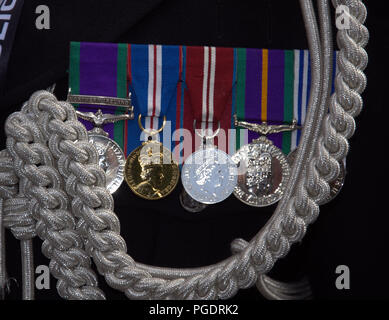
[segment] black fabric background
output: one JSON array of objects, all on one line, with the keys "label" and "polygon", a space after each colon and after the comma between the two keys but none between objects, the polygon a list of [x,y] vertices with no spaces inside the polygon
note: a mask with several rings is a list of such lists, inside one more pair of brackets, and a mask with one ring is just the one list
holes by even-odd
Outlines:
[{"label": "black fabric background", "polygon": [[[2,128],[6,117],[21,106],[35,90],[46,88],[53,83],[57,83],[56,96],[65,100],[67,89],[67,76],[69,41],[88,41],[197,45],[283,49],[306,49],[307,45],[304,27],[298,1],[265,0],[254,1],[210,0],[191,1],[187,0],[106,1],[94,0],[42,1],[30,0],[25,2],[9,65],[5,93],[0,99],[0,124]],[[343,190],[335,200],[321,208],[320,216],[310,228],[302,242],[293,246],[288,256],[278,261],[271,273],[277,280],[294,280],[306,274],[309,278],[316,299],[381,299],[389,297],[385,289],[389,283],[386,245],[387,241],[388,210],[383,206],[386,202],[387,157],[384,152],[387,141],[387,120],[384,114],[385,72],[389,71],[384,63],[384,52],[388,50],[387,29],[384,17],[384,1],[365,1],[368,8],[368,26],[371,36],[368,48],[370,62],[367,70],[368,86],[363,95],[365,108],[357,119],[357,132],[351,140],[350,152],[347,161],[347,177]],[[131,193],[124,182],[115,195],[115,211],[120,218],[122,234],[128,244],[128,253],[137,261],[158,266],[179,267],[193,267],[211,264],[230,256],[230,242],[238,237],[250,240],[271,215],[276,206],[258,209],[246,206],[232,196],[228,200],[208,208],[200,214],[191,214],[182,209],[178,201],[181,185],[166,199],[155,202],[142,200]],[[9,275],[14,278],[8,299],[21,299],[20,251],[18,242],[7,232],[7,260]],[[43,3],[49,6],[51,15],[51,30],[37,30],[35,26],[35,8]],[[337,290],[335,286],[335,268],[341,264],[348,265],[351,273],[351,290]],[[60,299],[56,291],[55,278],[51,278],[51,290],[36,290],[36,299]],[[239,291],[234,300],[263,300],[256,288]],[[108,287],[101,276],[99,282],[109,299],[126,299],[123,294]],[[41,239],[34,239],[35,265],[48,264],[48,260],[40,253]],[[1,148],[5,145],[4,132],[1,128]]]}]

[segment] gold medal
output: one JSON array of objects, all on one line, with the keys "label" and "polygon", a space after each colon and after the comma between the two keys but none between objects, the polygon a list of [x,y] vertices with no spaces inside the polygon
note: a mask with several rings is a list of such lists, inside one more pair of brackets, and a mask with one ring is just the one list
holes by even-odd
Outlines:
[{"label": "gold medal", "polygon": [[[177,185],[179,178],[179,169],[178,165],[172,158],[172,153],[159,142],[154,140],[150,140],[145,142],[133,151],[127,158],[124,170],[124,174],[125,180],[133,192],[137,195],[148,200],[157,200],[163,198],[171,193]],[[149,138],[163,130],[166,122],[166,117],[160,130],[149,131],[145,130],[141,123],[141,115],[139,115],[138,121],[141,129],[145,132],[149,134]]]}]

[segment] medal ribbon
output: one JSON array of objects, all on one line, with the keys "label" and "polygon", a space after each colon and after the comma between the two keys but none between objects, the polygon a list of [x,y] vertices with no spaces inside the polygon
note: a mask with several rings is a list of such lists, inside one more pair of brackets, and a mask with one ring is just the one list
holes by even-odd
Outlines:
[{"label": "medal ribbon", "polygon": [[[126,71],[127,59],[127,44],[122,44],[72,42],[70,46],[69,86],[72,94],[90,95],[114,97],[123,98],[127,98],[127,75]],[[110,138],[116,141],[123,150],[124,143],[124,121],[117,121],[119,122],[105,124],[103,128],[108,133]],[[78,110],[84,112],[95,112],[100,108],[103,113],[122,114],[124,109],[112,106],[84,105],[79,105]],[[94,127],[91,122],[80,119],[87,129],[90,130]]]},{"label": "medal ribbon", "polygon": [[214,144],[223,151],[228,152],[228,144],[229,132],[231,128],[232,110],[232,96],[234,65],[234,49],[230,48],[200,47],[186,47],[186,68],[185,83],[187,87],[185,98],[186,106],[184,120],[184,127],[192,133],[193,143],[193,151],[197,150],[201,145],[201,141],[196,136],[193,127],[195,119],[198,128],[216,130],[220,121],[220,132],[216,138]]},{"label": "medal ribbon", "polygon": [[[145,129],[148,130],[152,129],[156,130],[162,126],[164,115],[168,121],[162,133],[158,135],[158,139],[163,142],[165,147],[171,150],[171,134],[176,128],[176,120],[177,90],[180,77],[180,55],[181,50],[179,46],[143,45],[133,45],[128,45],[128,60],[127,65],[128,71],[129,89],[132,95],[135,119],[141,114]],[[146,141],[148,136],[142,133],[136,120],[127,123],[125,130],[126,134],[125,151],[126,155],[134,149],[139,146],[141,140]],[[160,139],[160,135],[163,135],[164,139]]]},{"label": "medal ribbon", "polygon": [[[236,58],[236,84],[234,100],[234,106],[239,119],[259,123],[266,120],[269,124],[291,124],[295,118],[300,126],[304,124],[310,91],[310,56],[308,50],[284,50],[250,49],[237,48],[235,52]],[[269,139],[286,154],[298,146],[302,130],[295,130],[291,132],[285,132],[268,135]],[[259,136],[256,132],[237,130],[236,149],[243,145],[242,141],[250,142]],[[334,83],[336,68],[336,51],[334,55],[333,76],[332,82]]]},{"label": "medal ribbon", "polygon": [[[145,129],[157,129],[162,126],[163,115],[167,117],[168,123],[158,138],[172,151],[175,158],[180,164],[195,150],[200,146],[193,129],[193,120],[196,119],[197,127],[207,128],[216,130],[220,120],[221,133],[215,140],[215,145],[230,154],[259,136],[245,129],[229,130],[234,128],[232,115],[236,113],[239,119],[259,123],[266,120],[269,124],[291,124],[294,117],[300,126],[304,124],[310,89],[310,59],[308,50],[281,50],[179,46],[109,44],[99,43],[81,43],[73,42],[70,48],[70,86],[73,94],[87,94],[127,97],[127,84],[132,96],[135,118],[141,113]],[[126,155],[139,146],[141,141],[147,138],[141,131],[136,120],[107,124],[104,128],[117,143],[121,145]],[[269,135],[269,139],[286,154],[298,146],[301,130],[292,131]],[[87,111],[101,109],[105,112],[122,112],[111,107],[100,106],[80,106],[80,110]],[[336,71],[336,51],[334,55],[333,84]],[[84,122],[88,129],[92,129],[92,123]]]}]

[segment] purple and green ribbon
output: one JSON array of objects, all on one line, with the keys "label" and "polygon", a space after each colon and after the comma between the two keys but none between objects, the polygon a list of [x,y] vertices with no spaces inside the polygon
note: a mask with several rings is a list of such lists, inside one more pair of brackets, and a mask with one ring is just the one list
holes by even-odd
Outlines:
[{"label": "purple and green ribbon", "polygon": [[[70,51],[69,84],[72,94],[90,95],[114,97],[123,98],[127,98],[127,44],[122,44],[75,42],[71,42]],[[114,140],[123,148],[124,144],[124,121],[117,121],[119,122],[105,124],[103,129],[108,133],[110,138]],[[100,108],[103,113],[119,114],[124,113],[122,109],[111,106],[79,105],[77,110],[85,112],[94,112]],[[81,120],[88,130],[93,129],[93,124],[88,121]]]}]

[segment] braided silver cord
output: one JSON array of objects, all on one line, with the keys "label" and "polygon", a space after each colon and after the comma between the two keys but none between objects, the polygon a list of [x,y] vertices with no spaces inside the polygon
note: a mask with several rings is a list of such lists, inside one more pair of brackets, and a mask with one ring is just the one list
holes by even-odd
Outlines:
[{"label": "braided silver cord", "polygon": [[22,265],[23,300],[34,300],[34,273],[33,256],[32,239],[36,236],[35,227],[36,225],[34,220],[29,211],[29,204],[27,198],[20,198],[15,196],[15,198],[10,198],[6,200],[3,200],[3,218],[4,226],[10,229],[16,239],[20,240]]},{"label": "braided silver cord", "polygon": [[[320,124],[328,108],[327,108],[330,95],[333,56],[333,52],[329,6],[328,1],[318,0],[318,7],[320,23],[322,68],[322,78],[320,104],[316,116],[315,114],[316,123]],[[304,278],[297,282],[291,283],[277,281],[265,275],[259,275],[256,285],[261,294],[266,298],[275,300],[308,299],[312,297],[311,289],[307,278]],[[316,143],[320,128],[320,125],[315,125],[314,131],[309,133],[310,139],[306,141],[312,145]],[[311,147],[311,151],[303,158],[311,159],[315,149]],[[327,189],[324,190],[329,193],[329,186],[326,184]],[[301,198],[300,200],[295,199],[295,202],[302,202]],[[308,166],[312,164],[312,162],[308,162]]]},{"label": "braided silver cord", "polygon": [[3,221],[3,200],[4,199],[0,198],[0,300],[3,300],[5,296],[9,291],[10,286],[9,285],[9,281],[7,272],[6,267],[6,260],[5,239],[5,229]]},{"label": "braided silver cord", "polygon": [[[368,34],[363,24],[366,16],[366,9],[360,0],[338,0],[333,2],[335,6],[342,4],[350,8],[350,30],[338,30],[339,60],[339,73],[336,78],[336,93],[331,97],[330,113],[326,116],[329,87],[325,65],[330,51],[325,46],[329,40],[329,35],[321,35],[328,40],[321,42],[311,0],[300,0],[307,32],[312,62],[312,89],[306,121],[292,173],[284,196],[271,219],[249,243],[239,239],[232,242],[233,256],[217,264],[201,268],[187,269],[158,268],[137,263],[126,253],[126,245],[120,234],[120,223],[113,210],[113,198],[106,189],[104,172],[98,166],[97,150],[89,143],[86,129],[78,122],[73,106],[64,102],[58,102],[52,94],[42,91],[35,93],[21,112],[12,114],[6,122],[7,149],[13,160],[13,168],[19,180],[18,198],[27,198],[30,202],[29,212],[36,221],[36,232],[44,241],[42,247],[44,254],[51,259],[50,266],[52,274],[59,279],[57,288],[62,297],[77,299],[104,298],[97,288],[97,282],[90,268],[89,255],[93,258],[99,272],[103,275],[110,286],[124,292],[127,297],[135,299],[224,299],[233,296],[238,289],[252,286],[260,275],[260,281],[267,279],[266,285],[274,289],[279,284],[262,276],[270,270],[277,259],[287,254],[292,243],[300,241],[305,234],[307,226],[317,218],[319,211],[318,203],[328,196],[328,182],[336,178],[339,172],[338,161],[346,156],[348,148],[347,140],[355,130],[354,117],[360,112],[362,105],[361,93],[367,84],[363,71],[367,64],[367,55],[363,48],[367,44]],[[323,29],[328,29],[328,11],[328,0],[319,0],[319,12]]]},{"label": "braided silver cord", "polygon": [[[349,8],[350,14],[345,13],[350,25],[349,29],[340,30],[337,37],[340,50],[338,61],[340,71],[336,78],[336,92],[329,100],[328,96],[329,90],[328,83],[323,82],[323,88],[321,104],[325,107],[329,104],[330,108],[330,113],[318,115],[317,119],[320,123],[324,117],[322,133],[318,140],[317,146],[314,150],[317,157],[308,162],[308,166],[305,183],[296,188],[298,190],[294,199],[294,204],[296,209],[308,206],[312,212],[318,211],[318,205],[328,199],[330,191],[329,183],[337,178],[339,171],[339,163],[346,157],[348,149],[347,139],[351,137],[355,129],[354,117],[358,115],[362,107],[362,99],[360,95],[366,87],[366,78],[363,72],[367,65],[367,55],[364,49],[369,37],[367,29],[363,25],[366,18],[366,9],[361,1],[333,1],[334,6],[345,5]],[[293,299],[298,298],[305,299],[311,295],[308,283],[303,281],[294,285],[276,282],[262,274],[257,281],[257,287],[264,296],[270,299]],[[324,79],[329,79],[331,72],[330,66],[332,47],[325,29],[329,32],[328,21],[322,21],[322,26],[327,26],[322,29],[322,35],[324,55]],[[323,1],[319,1],[319,11],[326,10]],[[316,143],[315,138],[311,136],[310,143]],[[310,197],[315,202],[309,202]],[[327,112],[326,107],[321,110]]]},{"label": "braided silver cord", "polygon": [[[328,199],[330,191],[329,183],[338,177],[339,171],[339,163],[346,157],[348,149],[347,139],[351,137],[355,129],[354,117],[358,115],[362,107],[362,99],[360,95],[366,87],[366,78],[363,71],[367,65],[367,55],[364,49],[369,38],[367,29],[363,25],[366,18],[366,9],[361,1],[333,1],[334,6],[345,5],[349,8],[350,14],[345,13],[350,25],[349,29],[339,30],[337,37],[339,47],[341,48],[338,61],[340,71],[336,78],[336,92],[329,100],[327,96],[330,88],[324,81],[321,103],[325,106],[330,105],[330,113],[322,114],[317,117],[319,123],[324,116],[322,133],[318,140],[317,146],[314,150],[317,157],[308,162],[305,183],[296,188],[298,190],[294,199],[294,204],[296,209],[306,206],[313,212],[318,212],[318,205]],[[283,284],[279,287],[271,287],[270,280],[262,276],[258,278],[257,286],[261,293],[271,299],[286,299],[293,298],[293,295],[284,294],[285,288],[289,284]],[[331,62],[332,45],[327,40],[327,46],[324,45],[324,64]],[[330,78],[330,65],[323,67],[324,79]],[[319,1],[319,11],[325,10],[323,3]],[[322,39],[325,43],[326,33],[322,29]],[[315,138],[311,136],[310,142],[316,143]],[[302,295],[309,296],[309,289]],[[323,26],[329,22],[322,21]],[[293,291],[294,294],[302,292]],[[326,108],[321,110],[327,112]],[[310,197],[314,202],[309,201]]]},{"label": "braided silver cord", "polygon": [[[35,235],[35,222],[31,217],[27,210],[26,203],[20,204],[15,198],[17,194],[18,179],[13,169],[13,162],[7,150],[0,151],[0,229],[1,233],[0,246],[1,257],[0,266],[0,297],[3,298],[6,290],[9,290],[9,280],[6,273],[5,256],[5,242],[3,228],[9,228],[14,236],[21,241],[22,270],[23,276],[23,299],[30,300],[34,298],[34,277],[33,264],[32,239]],[[14,207],[14,211],[8,209]],[[11,205],[15,202],[15,206]]]},{"label": "braided silver cord", "polygon": [[356,126],[354,118],[360,113],[363,103],[361,95],[366,86],[366,77],[363,72],[367,65],[368,59],[366,51],[364,49],[368,41],[369,36],[367,28],[363,24],[365,21],[367,12],[364,4],[360,1],[338,1],[333,1],[334,6],[345,5],[349,8],[349,14],[345,11],[346,19],[348,19],[350,28],[338,31],[337,38],[338,45],[341,49],[339,54],[337,63],[339,67],[339,72],[336,77],[335,82],[335,92],[332,96],[329,103],[330,113],[326,114],[322,128],[323,134],[320,136],[316,151],[317,156],[310,164],[308,171],[306,183],[306,189],[310,194],[311,198],[317,203],[320,203],[328,197],[330,191],[328,183],[336,179],[339,174],[339,162],[343,160],[346,156],[349,148],[348,139],[353,135]]},{"label": "braided silver cord", "polygon": [[[34,299],[34,278],[33,259],[32,238],[36,236],[35,229],[35,221],[28,210],[28,202],[26,198],[17,198],[18,177],[16,175],[13,168],[13,161],[7,150],[0,151],[0,183],[1,219],[2,227],[9,228],[16,239],[20,240],[22,261],[23,289],[23,300],[30,300]],[[9,289],[8,281],[6,273],[5,258],[5,238],[0,240],[1,251],[3,252],[0,270],[0,288],[4,291],[5,288]]]},{"label": "braided silver cord", "polygon": [[[20,237],[26,237],[26,225],[19,226],[29,220],[28,229],[31,233],[27,235],[30,239],[35,233],[43,240],[42,251],[50,260],[50,271],[58,279],[57,288],[61,297],[68,299],[104,299],[103,293],[97,287],[96,277],[90,268],[90,259],[83,249],[83,241],[75,228],[75,220],[69,210],[68,196],[63,190],[63,182],[54,162],[54,159],[46,145],[45,136],[38,123],[34,121],[31,115],[26,112],[26,105],[21,112],[14,113],[7,119],[5,128],[7,136],[7,149],[12,158],[14,170],[19,179],[19,192],[16,197],[8,200],[9,213],[4,220],[13,223],[13,229],[20,232],[15,236]],[[34,229],[31,222],[32,218],[37,221]],[[7,215],[7,207],[5,206],[5,212]]]},{"label": "braided silver cord", "polygon": [[259,275],[256,285],[260,293],[266,298],[270,300],[306,300],[312,298],[312,292],[308,280],[305,278],[297,282],[290,283],[286,283],[278,281],[272,279],[266,275]]}]

